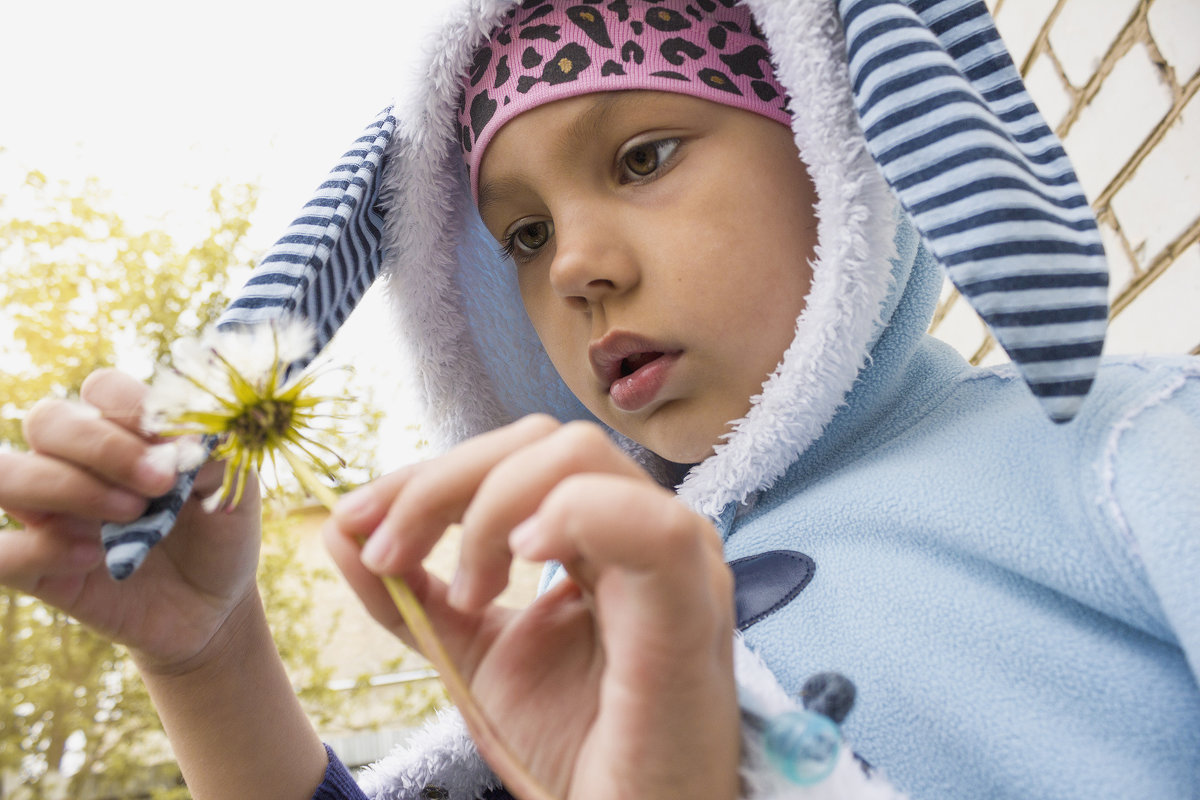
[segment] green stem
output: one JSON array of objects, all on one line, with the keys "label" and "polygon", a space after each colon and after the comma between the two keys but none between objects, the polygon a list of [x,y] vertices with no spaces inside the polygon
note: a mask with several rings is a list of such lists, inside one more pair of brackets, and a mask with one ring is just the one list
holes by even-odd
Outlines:
[{"label": "green stem", "polygon": [[[393,576],[383,576],[383,583],[422,654],[436,669],[451,699],[459,709],[483,758],[492,766],[510,794],[522,800],[557,800],[537,780],[507,747],[485,715],[450,656],[415,594],[403,579]],[[283,446],[277,449],[283,455],[299,481],[331,513],[338,499],[337,494],[320,480],[310,467]]]}]

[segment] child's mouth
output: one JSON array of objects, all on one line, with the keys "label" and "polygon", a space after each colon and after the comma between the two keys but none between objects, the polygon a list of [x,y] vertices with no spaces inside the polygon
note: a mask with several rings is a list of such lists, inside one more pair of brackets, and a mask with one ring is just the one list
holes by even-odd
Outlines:
[{"label": "child's mouth", "polygon": [[664,347],[663,342],[624,331],[615,331],[590,344],[588,356],[596,376],[615,407],[626,412],[637,411],[651,403],[661,391],[674,365],[682,355],[682,351]]},{"label": "child's mouth", "polygon": [[645,351],[624,358],[620,364],[620,375],[613,380],[608,390],[608,395],[615,406],[624,412],[636,412],[654,402],[662,390],[680,354],[660,351]]},{"label": "child's mouth", "polygon": [[632,374],[645,365],[661,357],[664,353],[656,351],[651,351],[634,354],[621,360],[619,377],[625,377]]}]

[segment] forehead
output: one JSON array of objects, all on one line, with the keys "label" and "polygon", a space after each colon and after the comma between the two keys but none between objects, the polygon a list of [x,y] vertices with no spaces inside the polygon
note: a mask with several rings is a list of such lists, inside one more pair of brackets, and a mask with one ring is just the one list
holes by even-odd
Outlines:
[{"label": "forehead", "polygon": [[548,103],[530,110],[514,118],[496,133],[480,163],[478,206],[481,212],[494,205],[532,168],[570,162],[593,143],[624,139],[643,129],[680,124],[704,114],[720,113],[724,108],[714,103],[685,95],[651,91],[630,90],[598,92]]},{"label": "forehead", "polygon": [[594,92],[648,90],[688,94],[760,113],[786,123],[789,119],[786,91],[776,80],[767,43],[747,7],[732,0],[696,3],[691,0],[626,0],[604,4],[599,0],[582,5],[576,0],[541,0],[513,5],[463,67],[463,92],[458,104],[456,129],[473,190],[477,194],[480,163],[494,134],[510,120],[537,105]]}]

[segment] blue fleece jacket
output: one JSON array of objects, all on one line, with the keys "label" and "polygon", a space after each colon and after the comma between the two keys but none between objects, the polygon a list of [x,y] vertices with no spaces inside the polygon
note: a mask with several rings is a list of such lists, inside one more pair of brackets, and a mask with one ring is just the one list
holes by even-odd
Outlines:
[{"label": "blue fleece jacket", "polygon": [[[1200,792],[1200,583],[1200,366],[1195,358],[1106,365],[1079,419],[1058,427],[1039,414],[1023,384],[1008,370],[972,370],[944,344],[922,337],[901,369],[881,358],[866,372],[860,392],[820,446],[799,459],[776,484],[722,515],[729,559],[778,549],[803,551],[816,564],[813,578],[794,600],[747,629],[746,637],[791,692],[816,671],[835,670],[852,677],[860,694],[845,731],[859,754],[903,789],[920,798],[1185,798]],[[894,384],[887,393],[871,392],[872,380]]]}]

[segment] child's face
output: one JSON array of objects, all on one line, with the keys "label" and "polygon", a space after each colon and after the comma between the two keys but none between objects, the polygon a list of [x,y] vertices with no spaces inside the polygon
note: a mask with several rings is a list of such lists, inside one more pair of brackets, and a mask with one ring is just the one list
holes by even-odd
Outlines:
[{"label": "child's face", "polygon": [[551,360],[569,388],[602,421],[668,460],[688,463],[707,457],[734,420],[741,418],[790,343],[811,282],[810,260],[816,237],[813,188],[787,127],[758,115],[681,94],[631,91],[591,94],[538,106],[507,123],[491,141],[480,167],[480,212],[487,227],[511,252],[525,308]]}]

